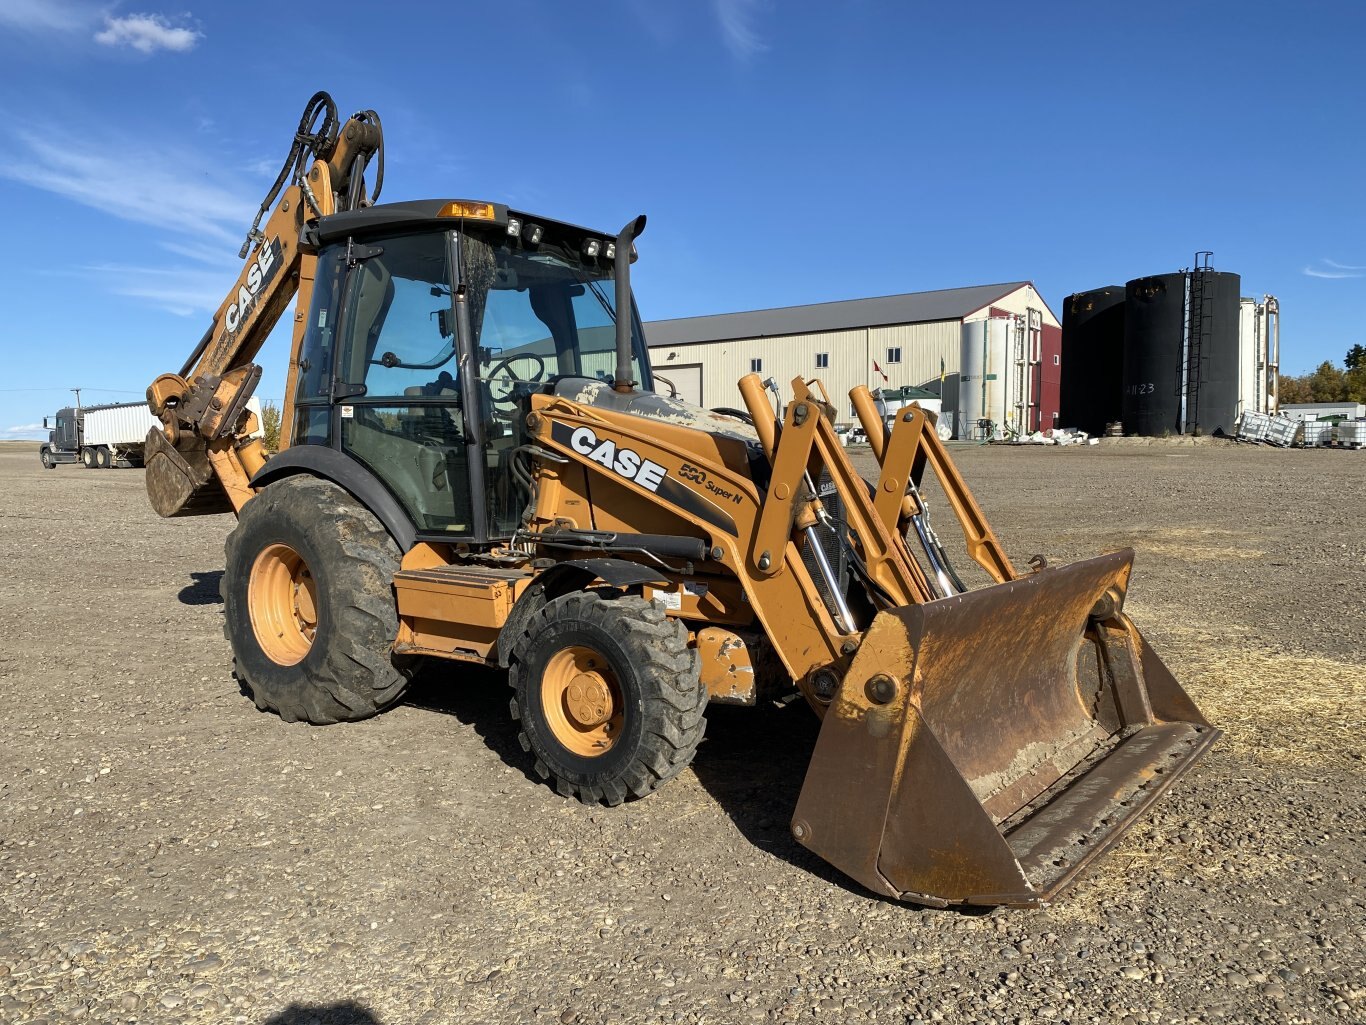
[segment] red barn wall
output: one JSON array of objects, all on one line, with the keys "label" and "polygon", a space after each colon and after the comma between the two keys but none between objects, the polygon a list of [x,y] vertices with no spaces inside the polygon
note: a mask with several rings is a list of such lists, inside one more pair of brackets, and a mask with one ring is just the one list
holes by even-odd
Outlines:
[{"label": "red barn wall", "polygon": [[1047,429],[1054,426],[1069,426],[1056,421],[1060,406],[1061,358],[1061,328],[1043,324],[1040,342],[1041,356],[1039,393],[1041,429]]}]

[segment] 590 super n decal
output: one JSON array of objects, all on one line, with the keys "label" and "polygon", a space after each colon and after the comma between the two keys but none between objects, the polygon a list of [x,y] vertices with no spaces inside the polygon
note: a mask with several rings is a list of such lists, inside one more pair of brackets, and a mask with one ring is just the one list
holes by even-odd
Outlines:
[{"label": "590 super n decal", "polygon": [[[586,426],[573,427],[558,421],[551,421],[551,436],[554,441],[617,475],[661,496],[687,513],[732,535],[737,532],[733,519],[669,474],[666,467],[641,455],[633,449],[609,438],[600,438],[593,428]],[[696,487],[706,487],[708,482],[705,472],[690,464],[684,464]],[[714,495],[739,503],[740,496],[728,490],[713,486],[709,489]]]}]

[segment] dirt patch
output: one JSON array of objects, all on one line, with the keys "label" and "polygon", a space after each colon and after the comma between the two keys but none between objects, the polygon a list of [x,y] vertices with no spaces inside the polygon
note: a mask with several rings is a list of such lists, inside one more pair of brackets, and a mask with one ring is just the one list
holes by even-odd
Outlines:
[{"label": "dirt patch", "polygon": [[885,1022],[1352,1022],[1366,1013],[1363,736],[1366,453],[1284,452],[1227,445],[1084,448],[956,447],[964,472],[1018,564],[1036,551],[1059,563],[1130,545],[1138,549],[1128,611],[1227,738],[1053,908],[980,914],[923,911],[874,898],[793,843],[786,829],[817,730],[806,709],[715,709],[694,767],[651,798],[609,811],[566,802],[533,778],[508,716],[505,677],[451,665],[428,668],[404,705],[364,724],[312,729],[259,713],[233,684],[217,594],[229,517],[160,521],[147,508],[140,471],[41,470],[33,451],[0,452],[0,939],[0,1021],[341,1023],[870,1021]]}]

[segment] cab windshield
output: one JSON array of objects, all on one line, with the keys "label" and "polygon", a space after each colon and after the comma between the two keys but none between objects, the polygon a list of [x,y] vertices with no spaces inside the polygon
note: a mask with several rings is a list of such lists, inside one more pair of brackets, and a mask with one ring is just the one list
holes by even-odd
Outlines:
[{"label": "cab windshield", "polygon": [[[615,369],[616,302],[612,260],[581,256],[582,240],[547,238],[538,245],[525,247],[502,230],[464,232],[458,238],[462,276],[469,302],[472,342],[477,348],[481,376],[488,385],[494,402],[505,409],[520,390],[566,376],[611,380]],[[643,369],[639,357],[642,348],[638,321],[632,310],[632,379],[648,389],[648,369]]]}]

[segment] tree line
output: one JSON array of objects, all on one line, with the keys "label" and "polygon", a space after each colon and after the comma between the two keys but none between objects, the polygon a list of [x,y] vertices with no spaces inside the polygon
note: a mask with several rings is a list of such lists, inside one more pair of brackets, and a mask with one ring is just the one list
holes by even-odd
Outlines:
[{"label": "tree line", "polygon": [[1302,376],[1284,376],[1280,378],[1279,400],[1282,405],[1287,404],[1315,402],[1349,402],[1366,403],[1366,347],[1358,343],[1349,349],[1342,368],[1327,359],[1310,373]]}]

